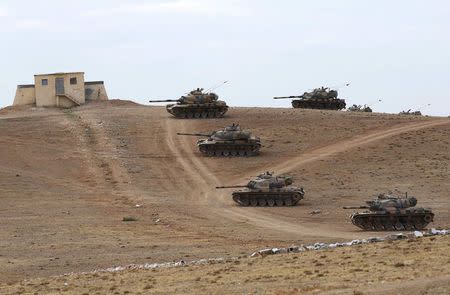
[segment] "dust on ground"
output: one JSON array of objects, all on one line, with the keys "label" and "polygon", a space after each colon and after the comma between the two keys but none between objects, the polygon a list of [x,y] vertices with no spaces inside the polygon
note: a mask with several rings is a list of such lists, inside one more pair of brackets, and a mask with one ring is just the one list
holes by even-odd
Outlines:
[{"label": "dust on ground", "polygon": [[[355,228],[347,219],[350,212],[340,209],[344,205],[359,205],[376,193],[391,190],[417,196],[420,205],[432,208],[436,214],[434,227],[447,227],[450,222],[449,204],[450,120],[441,118],[291,109],[249,108],[231,108],[225,118],[208,120],[180,120],[172,118],[163,107],[151,107],[118,101],[88,105],[70,110],[40,109],[9,110],[0,114],[0,216],[2,227],[0,234],[0,276],[4,283],[132,263],[158,262],[244,255],[254,249],[320,241],[341,241],[375,235]],[[275,169],[293,174],[296,185],[305,187],[306,196],[297,206],[288,208],[241,208],[234,204],[229,190],[215,191],[215,185],[245,184],[251,175]],[[175,132],[199,132],[215,130],[233,122],[239,123],[262,138],[263,146],[260,156],[248,158],[209,158],[201,155],[195,147],[196,137],[178,137]],[[122,222],[124,217],[138,218],[136,222]],[[310,215],[313,210],[320,210],[321,214]]]}]

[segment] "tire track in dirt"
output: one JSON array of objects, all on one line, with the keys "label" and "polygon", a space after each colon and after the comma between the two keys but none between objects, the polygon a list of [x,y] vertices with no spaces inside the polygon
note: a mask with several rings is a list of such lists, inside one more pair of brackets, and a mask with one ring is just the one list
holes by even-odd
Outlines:
[{"label": "tire track in dirt", "polygon": [[298,168],[308,163],[323,159],[340,153],[378,141],[404,133],[412,131],[415,131],[440,125],[450,124],[450,120],[446,119],[438,119],[436,120],[409,124],[395,127],[385,130],[373,132],[350,139],[332,144],[316,149],[293,158],[270,169],[278,172],[276,173],[285,173]]},{"label": "tire track in dirt", "polygon": [[185,137],[177,137],[176,132],[186,132],[186,124],[183,124],[182,120],[172,119],[170,118],[166,120],[166,128],[168,135],[166,141],[169,148],[177,159],[177,161],[182,167],[190,180],[186,182],[184,188],[189,188],[186,192],[189,196],[190,199],[196,199],[201,202],[205,202],[210,198],[206,197],[213,192],[212,188],[219,184],[219,180],[209,171],[208,167],[201,162],[198,157],[191,155],[194,154],[194,149]]},{"label": "tire track in dirt", "polygon": [[[168,145],[194,183],[190,192],[192,199],[200,197],[200,202],[207,202],[211,207],[211,214],[233,220],[233,221],[250,223],[255,226],[280,231],[291,234],[333,238],[354,238],[362,234],[354,232],[345,233],[330,229],[329,225],[324,225],[308,223],[300,224],[282,220],[273,213],[262,212],[261,208],[255,208],[234,206],[227,192],[214,190],[215,186],[223,184],[220,180],[214,176],[200,157],[186,157],[194,152],[194,148],[187,140],[175,141],[173,137],[176,136],[175,125],[180,129],[176,131],[184,131],[184,124],[168,119],[166,124],[168,133]],[[302,166],[349,150],[404,133],[446,124],[450,124],[449,119],[438,119],[430,121],[405,124],[387,129],[375,131],[346,140],[315,149],[270,168],[278,173],[289,172]],[[236,182],[244,177],[240,176],[233,180],[228,179],[224,181]],[[247,175],[249,177],[258,174],[260,169]]]},{"label": "tire track in dirt", "polygon": [[132,178],[121,161],[116,149],[117,144],[114,144],[114,140],[108,136],[106,128],[103,123],[98,123],[99,119],[98,116],[91,116],[85,113],[78,112],[74,113],[69,113],[66,117],[72,132],[80,143],[79,151],[83,156],[86,163],[86,178],[90,181],[97,183],[96,189],[100,189],[97,185],[103,187],[99,190],[103,193],[108,192],[121,198],[123,203],[128,203],[134,199],[138,200],[142,199],[141,193],[132,186]]}]

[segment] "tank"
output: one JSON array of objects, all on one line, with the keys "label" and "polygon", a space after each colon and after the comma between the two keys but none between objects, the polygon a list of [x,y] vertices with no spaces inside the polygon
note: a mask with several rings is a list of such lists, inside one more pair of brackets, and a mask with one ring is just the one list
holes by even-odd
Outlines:
[{"label": "tank", "polygon": [[434,214],[431,209],[415,207],[417,203],[417,199],[414,197],[409,197],[401,198],[390,195],[382,194],[377,196],[374,200],[367,201],[365,206],[345,206],[344,209],[369,209],[365,211],[353,213],[350,218],[354,225],[364,230],[373,231],[417,230],[423,230],[434,218]]},{"label": "tank", "polygon": [[423,114],[419,111],[411,111],[411,109],[408,109],[410,110],[400,112],[399,115],[407,115],[420,116]]},{"label": "tank", "polygon": [[197,144],[200,152],[209,156],[254,156],[258,154],[261,147],[261,142],[259,138],[252,135],[250,131],[241,130],[240,125],[232,123],[232,125],[228,126],[221,130],[215,131],[211,133],[177,133],[177,135],[208,137],[197,141]]},{"label": "tank", "polygon": [[206,93],[203,88],[197,88],[197,89],[190,91],[187,95],[183,96],[176,100],[150,100],[149,103],[166,102],[176,102],[176,104],[168,104],[165,109],[171,114],[177,118],[218,118],[223,117],[228,110],[228,107],[224,101],[218,99],[218,95],[212,92]]},{"label": "tank", "polygon": [[254,207],[259,206],[263,207],[267,206],[271,207],[276,206],[294,206],[304,197],[305,191],[301,188],[293,186],[293,179],[289,176],[275,176],[270,172],[266,172],[249,181],[247,185],[221,186],[216,189],[240,188],[242,189],[232,192],[232,199],[238,204],[245,207],[250,206]]},{"label": "tank", "polygon": [[358,105],[354,104],[348,108],[347,111],[356,112],[372,112],[372,110],[369,106],[365,105]]},{"label": "tank", "polygon": [[346,103],[344,99],[339,99],[337,90],[334,90],[324,87],[314,89],[310,92],[306,92],[302,95],[296,96],[288,96],[274,97],[274,99],[292,99],[292,105],[294,108],[315,109],[340,110],[345,109]]}]

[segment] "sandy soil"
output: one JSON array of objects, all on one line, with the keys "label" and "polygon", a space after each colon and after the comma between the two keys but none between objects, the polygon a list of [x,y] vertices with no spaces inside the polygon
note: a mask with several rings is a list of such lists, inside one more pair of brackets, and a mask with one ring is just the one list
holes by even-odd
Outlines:
[{"label": "sandy soil", "polygon": [[0,284],[2,294],[38,293],[47,294],[157,294],[165,293],[176,294],[343,294],[450,294],[450,276],[448,251],[450,250],[450,236],[444,236],[402,241],[393,241],[367,245],[299,253],[294,253],[254,258],[242,258],[202,265],[194,265],[144,270],[131,270],[115,272],[100,272],[27,280],[14,284]]},{"label": "sandy soil", "polygon": [[[8,109],[0,111],[0,242],[0,277],[3,283],[125,264],[242,255],[262,247],[322,241],[339,241],[375,235],[353,228],[348,219],[349,212],[340,209],[344,205],[359,204],[374,194],[390,190],[418,196],[420,205],[432,208],[436,213],[434,227],[448,227],[450,223],[449,205],[450,119],[407,116],[285,109],[232,108],[224,119],[204,120],[179,120],[171,118],[162,107],[148,107],[122,101],[111,101],[64,111],[52,109]],[[298,206],[289,208],[240,208],[231,201],[230,190],[214,190],[215,185],[244,184],[250,177],[266,170],[293,174],[296,184],[305,187],[306,197]],[[210,131],[236,121],[262,138],[263,146],[261,156],[250,158],[205,158],[196,150],[195,137],[176,137],[176,132]],[[137,222],[122,222],[123,217],[137,217]],[[311,215],[318,208],[322,214]]]}]

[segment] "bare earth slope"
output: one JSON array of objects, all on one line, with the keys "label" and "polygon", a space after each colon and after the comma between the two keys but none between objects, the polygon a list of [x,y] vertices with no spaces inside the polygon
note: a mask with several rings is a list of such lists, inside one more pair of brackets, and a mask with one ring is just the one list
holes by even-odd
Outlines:
[{"label": "bare earth slope", "polygon": [[[284,246],[291,243],[344,240],[375,235],[359,231],[348,222],[348,213],[340,208],[344,205],[359,204],[375,193],[390,190],[417,195],[420,205],[432,208],[437,214],[433,226],[447,227],[450,223],[449,205],[450,123],[449,118],[435,118],[286,109],[232,108],[225,119],[205,120],[179,120],[171,118],[162,107],[147,107],[120,100],[76,108],[72,111],[28,109],[0,111],[0,266],[0,278],[5,282],[126,264],[239,255],[266,246]],[[307,193],[299,206],[289,208],[240,208],[232,202],[229,190],[215,191],[215,185],[244,184],[251,176],[267,170],[292,174],[297,185],[303,186]],[[209,158],[201,156],[195,145],[196,137],[178,137],[175,132],[201,132],[215,130],[235,121],[260,136],[264,144],[260,157],[250,158]],[[124,216],[138,216],[138,222],[121,222]],[[322,214],[310,215],[311,211],[321,209]]]},{"label": "bare earth slope", "polygon": [[0,285],[0,292],[7,294],[27,293],[50,294],[222,294],[372,294],[445,295],[450,293],[450,271],[448,266],[450,262],[447,254],[450,249],[450,238],[446,236],[403,241],[387,242],[354,247],[270,256],[263,258],[240,258],[225,262],[202,265],[192,265],[169,268],[132,270],[116,272],[98,272],[28,280],[9,285]]}]

